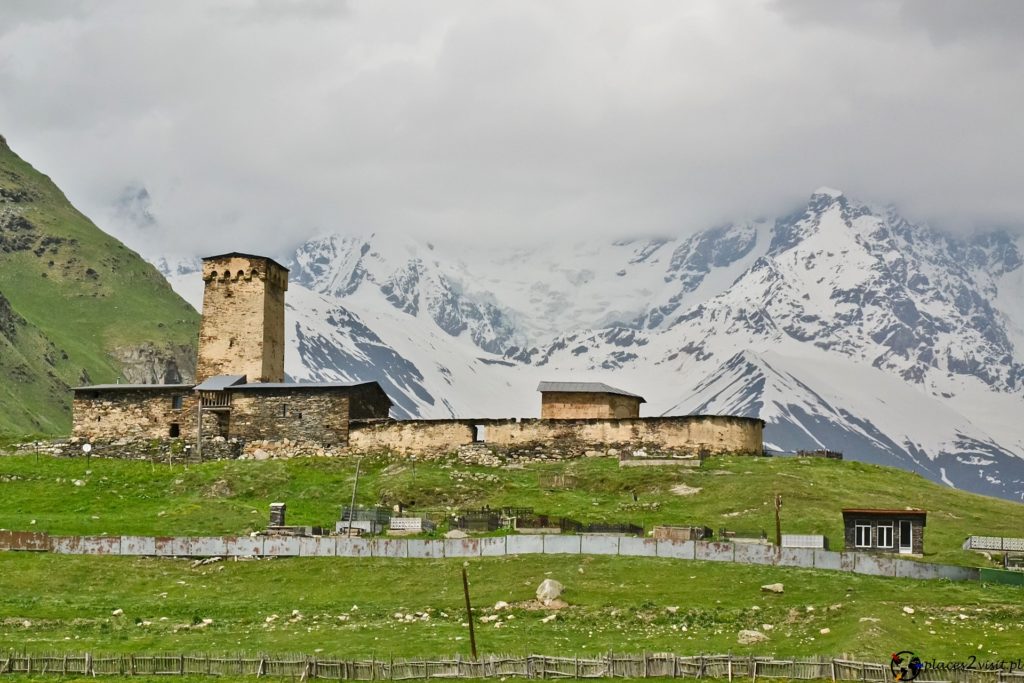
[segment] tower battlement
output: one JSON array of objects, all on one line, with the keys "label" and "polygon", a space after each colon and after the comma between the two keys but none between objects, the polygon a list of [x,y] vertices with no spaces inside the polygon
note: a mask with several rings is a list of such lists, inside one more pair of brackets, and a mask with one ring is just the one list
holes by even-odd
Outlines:
[{"label": "tower battlement", "polygon": [[197,367],[197,382],[219,375],[245,375],[249,382],[284,382],[284,297],[288,284],[288,270],[270,258],[234,252],[203,259],[203,278],[205,285]]}]

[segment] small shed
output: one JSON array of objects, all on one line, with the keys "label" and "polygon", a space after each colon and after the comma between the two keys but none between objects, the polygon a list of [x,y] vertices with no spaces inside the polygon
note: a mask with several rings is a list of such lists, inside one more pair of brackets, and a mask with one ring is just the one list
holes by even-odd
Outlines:
[{"label": "small shed", "polygon": [[540,382],[537,389],[541,394],[541,419],[610,419],[639,418],[639,404],[646,402],[643,397],[599,382]]},{"label": "small shed", "polygon": [[842,510],[844,525],[845,546],[847,550],[856,550],[905,554],[923,554],[923,540],[927,511],[918,509],[866,509],[854,508]]}]

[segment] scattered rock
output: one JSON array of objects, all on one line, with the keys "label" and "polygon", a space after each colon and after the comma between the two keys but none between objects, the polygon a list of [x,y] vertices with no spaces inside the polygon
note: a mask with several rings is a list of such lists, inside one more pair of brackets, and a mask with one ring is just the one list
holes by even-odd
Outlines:
[{"label": "scattered rock", "polygon": [[902,609],[903,612],[909,615],[910,614],[914,614],[915,610],[911,607],[905,605]]},{"label": "scattered rock", "polygon": [[461,539],[468,538],[469,534],[464,531],[460,529],[454,529],[445,533],[444,537],[450,539]]},{"label": "scattered rock", "polygon": [[494,606],[494,611],[500,611],[506,609],[510,606],[508,602],[502,601],[498,601]]},{"label": "scattered rock", "polygon": [[760,643],[768,640],[768,636],[756,630],[742,630],[738,633],[737,642],[742,645],[746,645]]},{"label": "scattered rock", "polygon": [[684,483],[680,483],[670,489],[672,493],[682,496],[687,496],[699,493],[702,489],[698,487],[690,487]]},{"label": "scattered rock", "polygon": [[124,612],[123,609],[118,608],[112,611],[112,616],[123,616]]},{"label": "scattered rock", "polygon": [[548,623],[556,619],[558,615],[554,614],[551,614],[541,619],[541,623]]},{"label": "scattered rock", "polygon": [[536,596],[537,600],[546,605],[551,601],[557,599],[561,594],[564,589],[564,585],[554,579],[545,579],[538,587],[536,591]]},{"label": "scattered rock", "polygon": [[86,485],[86,482],[80,479],[77,479],[73,481],[73,485],[77,487],[82,487]]},{"label": "scattered rock", "polygon": [[761,590],[764,592],[783,593],[784,591],[784,587],[782,583],[775,583],[761,586]]},{"label": "scattered rock", "polygon": [[678,606],[668,606],[667,608],[666,606],[666,611],[670,614],[675,614],[678,612],[679,608]]},{"label": "scattered rock", "polygon": [[827,628],[823,628],[818,632],[822,635],[826,635],[830,633],[830,629],[826,627]]},{"label": "scattered rock", "polygon": [[490,615],[484,616],[478,620],[482,623],[488,623],[496,621],[500,619],[500,615],[494,614]]}]

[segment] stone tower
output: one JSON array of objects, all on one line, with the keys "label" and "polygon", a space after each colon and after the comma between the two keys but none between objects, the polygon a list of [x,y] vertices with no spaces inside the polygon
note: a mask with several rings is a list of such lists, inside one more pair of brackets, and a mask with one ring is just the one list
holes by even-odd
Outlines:
[{"label": "stone tower", "polygon": [[203,259],[203,279],[205,284],[196,376],[197,383],[218,375],[245,375],[248,382],[284,382],[284,298],[288,283],[288,270],[270,258],[239,253],[229,253]]}]

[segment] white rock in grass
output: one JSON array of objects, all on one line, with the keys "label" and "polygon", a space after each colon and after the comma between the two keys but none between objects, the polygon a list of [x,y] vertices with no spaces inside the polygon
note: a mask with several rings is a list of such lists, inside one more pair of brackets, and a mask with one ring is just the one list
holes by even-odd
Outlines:
[{"label": "white rock in grass", "polygon": [[818,632],[822,635],[826,635],[830,633],[830,629],[826,627],[827,628],[823,628]]},{"label": "white rock in grass", "polygon": [[118,608],[113,611],[112,612],[112,616],[122,616],[124,613],[123,609]]},{"label": "white rock in grass", "polygon": [[782,583],[775,583],[761,586],[761,590],[764,592],[783,593],[784,591],[784,587]]},{"label": "white rock in grass", "polygon": [[564,589],[564,585],[554,579],[545,579],[538,587],[536,591],[536,599],[545,605],[558,598]]},{"label": "white rock in grass", "polygon": [[505,601],[498,601],[494,606],[494,611],[498,611],[509,608],[509,604]]},{"label": "white rock in grass", "polygon": [[745,645],[753,644],[763,642],[768,640],[768,636],[756,630],[741,630],[738,634],[737,642],[740,644]]},{"label": "white rock in grass", "polygon": [[557,618],[557,614],[552,614],[548,616],[541,619],[541,623],[548,623],[556,619]]},{"label": "white rock in grass", "polygon": [[914,614],[915,610],[911,607],[905,605],[902,609],[903,612],[907,614]]}]

